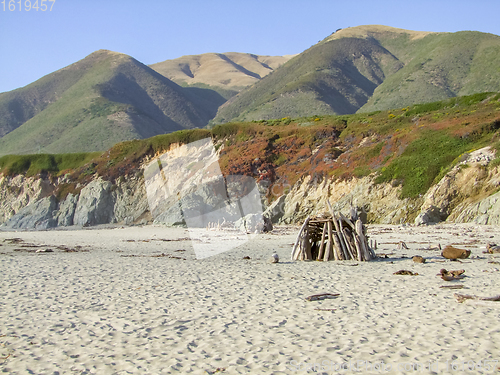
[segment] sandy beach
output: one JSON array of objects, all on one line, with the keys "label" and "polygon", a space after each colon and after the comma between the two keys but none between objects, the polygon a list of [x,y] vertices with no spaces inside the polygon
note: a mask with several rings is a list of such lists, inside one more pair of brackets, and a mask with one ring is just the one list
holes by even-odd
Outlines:
[{"label": "sandy beach", "polygon": [[[447,374],[470,373],[499,373],[500,347],[500,302],[476,301],[457,302],[453,293],[493,296],[500,294],[500,255],[483,254],[487,242],[500,243],[500,227],[464,224],[442,224],[426,227],[368,225],[369,238],[378,242],[377,253],[388,256],[373,262],[291,262],[290,252],[299,227],[277,227],[272,233],[260,234],[236,249],[202,259],[197,259],[187,230],[152,226],[28,232],[0,232],[0,372],[12,374],[224,374],[385,373],[427,373]],[[460,262],[445,260],[438,250],[426,250],[437,243],[472,250],[471,257]],[[465,269],[465,279],[447,282],[436,275],[442,267],[450,270]],[[320,293],[338,293],[339,297],[309,302],[305,297]],[[225,236],[213,231],[207,241],[218,247]],[[417,272],[418,276],[400,276],[392,273],[403,269]],[[274,252],[279,253],[280,263],[272,264],[267,261]],[[422,255],[427,261],[423,264],[412,262],[413,255]],[[463,285],[463,289],[439,288],[444,285]],[[409,249],[398,249],[398,241],[404,241]]]}]

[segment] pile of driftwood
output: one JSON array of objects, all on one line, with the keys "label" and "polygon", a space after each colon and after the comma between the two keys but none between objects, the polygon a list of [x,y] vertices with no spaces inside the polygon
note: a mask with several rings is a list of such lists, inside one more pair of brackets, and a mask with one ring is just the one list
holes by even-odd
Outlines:
[{"label": "pile of driftwood", "polygon": [[348,260],[367,261],[376,258],[375,252],[369,244],[367,239],[365,226],[359,218],[356,210],[351,207],[350,218],[345,217],[342,213],[335,214],[330,205],[330,215],[319,217],[308,217],[303,224],[300,230],[291,255],[292,260],[319,260],[323,261],[336,260]]}]

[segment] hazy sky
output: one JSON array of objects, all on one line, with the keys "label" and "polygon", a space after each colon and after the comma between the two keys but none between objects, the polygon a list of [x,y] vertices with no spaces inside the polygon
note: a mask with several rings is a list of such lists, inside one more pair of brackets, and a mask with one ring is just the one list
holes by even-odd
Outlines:
[{"label": "hazy sky", "polygon": [[420,31],[446,31],[475,30],[500,35],[500,0],[494,0],[397,0],[348,0],[344,1],[328,0],[248,0],[56,0],[54,4],[47,2],[48,9],[52,4],[52,11],[25,10],[26,1],[22,0],[23,9],[19,12],[19,0],[12,1],[17,10],[9,12],[7,0],[5,11],[0,3],[0,92],[11,90],[28,84],[45,75],[79,60],[98,49],[107,49],[128,54],[146,64],[150,64],[184,55],[211,52],[245,52],[264,55],[279,55],[300,53],[339,28],[371,24],[378,24]]}]

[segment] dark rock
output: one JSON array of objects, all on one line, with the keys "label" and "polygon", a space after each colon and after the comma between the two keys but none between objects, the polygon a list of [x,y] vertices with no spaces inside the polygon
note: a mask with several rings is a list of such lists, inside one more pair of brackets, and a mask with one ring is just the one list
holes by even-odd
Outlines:
[{"label": "dark rock", "polygon": [[427,225],[434,224],[438,223],[442,221],[442,214],[439,208],[435,207],[436,206],[431,206],[419,214],[414,221],[415,225]]},{"label": "dark rock", "polygon": [[441,254],[444,258],[451,259],[465,259],[469,257],[471,253],[471,250],[459,249],[449,245],[447,245],[443,250]]},{"label": "dark rock", "polygon": [[272,231],[273,227],[271,222],[269,218],[257,213],[258,214],[249,214],[235,222],[235,227],[239,229],[240,231],[245,232],[250,232],[252,233],[257,232],[261,233],[262,232],[267,232]]},{"label": "dark rock", "polygon": [[69,226],[73,225],[73,221],[76,208],[78,200],[78,195],[69,194],[64,201],[60,202],[58,211],[54,212],[54,216],[57,220],[57,226]]},{"label": "dark rock", "polygon": [[274,224],[278,223],[283,216],[285,212],[285,203],[286,195],[282,195],[276,199],[265,211],[263,214],[264,217],[266,217]]},{"label": "dark rock", "polygon": [[105,181],[99,178],[90,183],[81,190],[80,196],[75,210],[73,222],[74,225],[89,226],[111,223],[113,222],[114,201],[111,189],[112,185],[109,181]]},{"label": "dark rock", "polygon": [[426,261],[426,259],[421,256],[415,256],[411,259],[416,263],[425,263]]},{"label": "dark rock", "polygon": [[57,208],[58,202],[55,196],[52,195],[41,199],[23,208],[6,222],[3,226],[12,229],[45,229],[52,228],[57,226],[57,220],[53,218],[53,213]]}]

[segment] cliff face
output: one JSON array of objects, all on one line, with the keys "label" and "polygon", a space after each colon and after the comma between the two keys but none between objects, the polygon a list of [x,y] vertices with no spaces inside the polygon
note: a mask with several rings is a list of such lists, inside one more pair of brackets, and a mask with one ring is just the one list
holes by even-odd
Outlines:
[{"label": "cliff face", "polygon": [[[0,212],[4,228],[11,229],[44,229],[62,226],[91,226],[95,225],[121,222],[127,224],[131,224],[144,218],[144,224],[148,219],[148,204],[142,179],[133,178],[113,184],[100,178],[95,179],[81,189],[80,194],[68,194],[64,200],[58,200],[51,192],[56,189],[58,182],[51,183],[50,181],[41,179],[26,179],[19,176],[14,178],[2,177],[0,195],[6,199],[2,201]],[[21,193],[16,195],[16,190]]]},{"label": "cliff face", "polygon": [[[430,188],[424,196],[413,199],[400,199],[401,187],[385,183],[375,184],[373,175],[348,180],[328,179],[315,180],[310,176],[303,177],[295,183],[287,194],[278,198],[265,213],[276,223],[299,223],[309,216],[328,211],[327,199],[332,205],[334,210],[347,213],[352,205],[356,207],[366,222],[392,224],[408,223],[427,224],[443,221],[456,222],[473,222],[481,224],[500,224],[500,167],[490,166],[495,154],[487,147],[466,155],[437,183]],[[76,225],[85,227],[101,224],[116,223],[129,224],[151,222],[153,218],[147,196],[144,177],[137,176],[119,179],[114,184],[101,178],[94,179],[80,190],[79,194],[68,194],[64,200],[57,199],[53,193],[60,182],[19,176],[0,178],[0,219],[5,229],[43,229]],[[170,202],[168,207],[162,207],[162,213],[154,212],[155,222],[171,225],[183,223],[177,202]],[[206,199],[190,199],[190,209],[208,209],[210,194],[205,193]],[[200,207],[195,207],[198,200]]]},{"label": "cliff face", "polygon": [[500,224],[500,204],[498,191],[500,187],[500,170],[498,166],[490,166],[495,154],[488,146],[464,156],[462,161],[451,169],[438,183],[430,188],[424,197],[420,212],[415,222],[419,224],[429,222],[438,222],[444,220],[451,222],[473,222],[481,224]]},{"label": "cliff face", "polygon": [[24,207],[36,202],[41,199],[50,195],[54,190],[54,184],[48,180],[39,178],[26,178],[21,175],[19,175],[12,178],[8,177],[0,176],[0,222],[4,222],[18,212]]},{"label": "cliff face", "polygon": [[327,201],[331,203],[334,210],[347,214],[351,206],[356,207],[365,221],[378,223],[397,224],[410,221],[417,206],[417,202],[407,199],[399,199],[400,190],[386,183],[375,184],[372,177],[368,176],[360,179],[354,178],[348,181],[330,180],[313,181],[309,176],[297,182],[286,197],[283,216],[280,220],[284,223],[292,223],[301,221],[310,215],[314,215],[329,211]]}]

